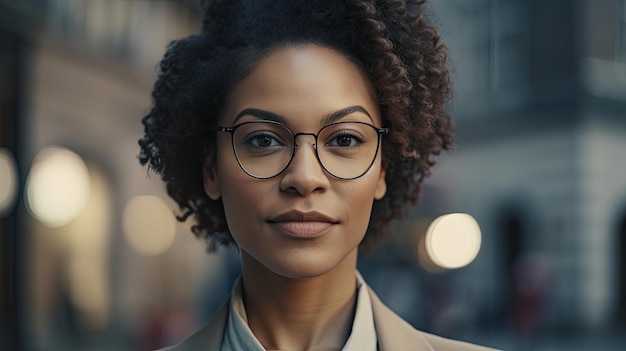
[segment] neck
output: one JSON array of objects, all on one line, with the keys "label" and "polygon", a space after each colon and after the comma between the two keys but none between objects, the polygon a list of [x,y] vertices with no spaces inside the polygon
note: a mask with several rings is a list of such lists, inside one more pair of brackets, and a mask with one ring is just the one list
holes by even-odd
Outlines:
[{"label": "neck", "polygon": [[266,349],[311,350],[341,350],[350,333],[356,305],[356,251],[341,264],[331,271],[319,276],[310,278],[288,278],[272,272],[246,253],[242,251],[243,273],[243,297],[249,326],[256,337]]}]

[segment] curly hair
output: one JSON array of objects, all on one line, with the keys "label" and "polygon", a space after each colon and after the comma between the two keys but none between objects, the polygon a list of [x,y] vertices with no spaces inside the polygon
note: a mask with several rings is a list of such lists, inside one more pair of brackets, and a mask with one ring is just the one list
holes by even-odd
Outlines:
[{"label": "curly hair", "polygon": [[368,229],[360,247],[372,247],[385,235],[392,219],[401,217],[409,206],[417,202],[423,179],[430,174],[437,155],[452,148],[454,128],[445,104],[453,95],[445,45],[436,27],[427,21],[423,1],[399,0],[295,0],[285,1],[215,0],[203,2],[204,16],[201,33],[170,43],[159,67],[159,74],[152,93],[153,105],[143,119],[145,134],[140,140],[140,162],[161,176],[166,185],[168,193],[180,206],[179,221],[185,221],[191,216],[195,216],[194,234],[207,241],[209,250],[215,249],[215,244],[233,244],[234,240],[229,233],[221,200],[210,200],[203,188],[203,166],[215,161],[216,139],[214,128],[224,100],[234,85],[248,75],[263,57],[278,47],[302,44],[315,44],[333,49],[356,61],[375,88],[384,125],[391,130],[389,137],[383,139],[382,153],[387,185],[391,184],[383,198],[374,203]]}]

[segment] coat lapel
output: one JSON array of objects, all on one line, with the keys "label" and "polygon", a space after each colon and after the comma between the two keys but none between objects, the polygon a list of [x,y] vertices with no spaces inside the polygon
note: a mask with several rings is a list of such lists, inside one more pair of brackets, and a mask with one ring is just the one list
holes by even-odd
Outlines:
[{"label": "coat lapel", "polygon": [[[380,351],[397,350],[432,351],[439,350],[458,351],[463,350],[486,351],[495,349],[486,348],[457,341],[453,341],[418,331],[398,316],[386,306],[382,302],[368,285],[379,349]],[[219,351],[220,349],[229,312],[230,300],[227,300],[221,307],[208,324],[178,345],[161,350],[163,351]]]},{"label": "coat lapel", "polygon": [[165,349],[162,351],[194,351],[198,350],[205,351],[220,351],[222,340],[226,324],[230,304],[230,300],[227,300],[213,317],[209,323],[179,344],[170,348]]},{"label": "coat lapel", "polygon": [[399,317],[385,305],[381,301],[371,288],[368,287],[370,296],[379,346],[379,350],[405,350],[409,349],[423,351],[432,351],[434,350],[430,344],[422,334],[417,331],[410,325]]}]

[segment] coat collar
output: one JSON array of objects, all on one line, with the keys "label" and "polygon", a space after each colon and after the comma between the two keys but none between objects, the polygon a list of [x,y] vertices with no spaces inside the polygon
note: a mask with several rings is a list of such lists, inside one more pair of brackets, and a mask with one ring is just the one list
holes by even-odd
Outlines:
[{"label": "coat collar", "polygon": [[418,350],[430,351],[434,350],[430,344],[423,335],[402,319],[386,306],[382,302],[372,289],[368,287],[371,300],[375,326],[380,350],[397,350],[406,349],[407,345],[411,345],[411,349]]},{"label": "coat collar", "polygon": [[162,350],[160,351],[193,351],[197,350],[216,351],[220,350],[229,310],[230,300],[229,298],[220,308],[216,314],[211,319],[209,323],[196,332],[179,344]]},{"label": "coat collar", "polygon": [[[442,350],[453,351],[484,351],[495,350],[462,342],[450,340],[415,330],[412,326],[403,320],[384,304],[368,286],[378,341],[379,350],[403,350],[409,348],[413,350],[428,351]],[[210,351],[219,351],[221,345],[229,309],[229,299],[221,307],[208,324],[178,345],[162,350],[163,351],[193,351],[197,350]]]},{"label": "coat collar", "polygon": [[[429,351],[433,350],[423,336],[415,331],[409,324],[405,322],[381,302],[377,295],[368,287],[368,291],[370,296],[379,345],[379,349],[384,350],[390,350],[401,349],[407,345],[415,345],[415,349]],[[221,344],[229,310],[229,299],[221,307],[208,324],[177,346],[166,349],[162,351],[211,350],[219,351]]]}]

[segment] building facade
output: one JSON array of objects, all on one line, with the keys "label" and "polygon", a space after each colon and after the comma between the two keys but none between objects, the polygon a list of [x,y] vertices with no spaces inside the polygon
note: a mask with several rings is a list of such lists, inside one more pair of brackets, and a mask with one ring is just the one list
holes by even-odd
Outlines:
[{"label": "building facade", "polygon": [[533,277],[523,286],[542,290],[541,324],[554,328],[601,328],[623,326],[625,315],[626,181],[626,109],[625,2],[620,0],[593,1],[559,1],[485,0],[437,2],[436,7],[446,33],[456,74],[457,96],[453,106],[458,128],[457,150],[443,161],[432,183],[451,194],[450,207],[474,214],[483,228],[484,245],[480,256],[471,268],[482,285],[485,298],[497,304],[494,316],[515,315],[515,293],[520,265],[529,264]]}]

